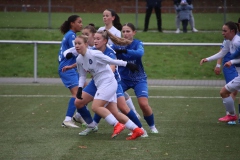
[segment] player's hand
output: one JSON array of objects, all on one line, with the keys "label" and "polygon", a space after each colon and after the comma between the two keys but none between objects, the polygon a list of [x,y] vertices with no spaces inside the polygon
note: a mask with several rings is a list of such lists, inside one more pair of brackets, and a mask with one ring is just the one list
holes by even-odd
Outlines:
[{"label": "player's hand", "polygon": [[214,71],[216,75],[220,75],[221,71],[221,68],[219,67],[215,67]]},{"label": "player's hand", "polygon": [[232,64],[231,61],[229,61],[225,63],[224,66],[225,67],[229,68],[229,66],[230,68]]},{"label": "player's hand", "polygon": [[127,53],[127,49],[117,49],[115,50],[116,54],[120,54]]},{"label": "player's hand", "polygon": [[62,68],[62,72],[66,72],[68,70],[72,68],[71,66],[65,66]]},{"label": "player's hand", "polygon": [[127,62],[127,63],[126,67],[130,69],[132,72],[139,71],[138,68],[139,67],[135,64]]},{"label": "player's hand", "polygon": [[201,65],[206,62],[207,62],[209,61],[205,58],[200,61],[200,65]]},{"label": "player's hand", "polygon": [[79,99],[83,99],[82,96],[82,87],[79,87],[77,93],[76,97]]},{"label": "player's hand", "polygon": [[66,54],[66,59],[69,59],[73,57],[73,54],[70,52]]}]

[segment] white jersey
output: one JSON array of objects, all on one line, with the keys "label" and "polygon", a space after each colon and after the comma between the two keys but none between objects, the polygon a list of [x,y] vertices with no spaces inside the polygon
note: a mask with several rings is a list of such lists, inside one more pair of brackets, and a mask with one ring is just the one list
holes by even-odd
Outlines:
[{"label": "white jersey", "polygon": [[121,66],[126,66],[127,62],[122,60],[115,60],[111,58],[108,56],[104,55],[101,51],[97,50],[91,50],[87,49],[86,53],[83,57],[80,53],[76,59],[78,71],[80,76],[79,79],[79,87],[83,87],[84,83],[85,83],[86,79],[87,72],[89,72],[92,76],[95,84],[97,88],[99,87],[107,81],[111,80],[115,80],[114,74],[111,69],[109,65],[109,64]]},{"label": "white jersey", "polygon": [[[108,31],[115,36],[121,38],[121,31],[120,31],[113,26],[108,30]],[[113,43],[111,39],[108,39],[108,44],[111,46]],[[100,31],[105,30],[105,26],[101,27],[97,30]]]},{"label": "white jersey", "polygon": [[[235,35],[233,39],[230,41],[231,40],[226,40],[223,44],[223,48],[217,53],[212,56],[211,56],[207,58],[205,58],[209,61],[218,60],[216,59],[223,58],[229,51],[231,55],[232,54],[236,52],[236,51],[240,46],[240,37],[237,35]],[[240,56],[239,58],[231,60],[232,65],[233,64],[237,64],[240,63]],[[240,67],[236,67],[236,69],[239,75],[240,75]]]}]

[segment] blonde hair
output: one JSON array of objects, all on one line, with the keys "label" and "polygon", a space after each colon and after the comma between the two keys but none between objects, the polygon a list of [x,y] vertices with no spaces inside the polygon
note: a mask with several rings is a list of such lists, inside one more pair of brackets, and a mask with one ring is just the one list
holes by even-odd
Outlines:
[{"label": "blonde hair", "polygon": [[86,43],[88,42],[88,36],[83,35],[79,35],[75,38],[78,38],[83,39],[83,42]]},{"label": "blonde hair", "polygon": [[107,30],[104,30],[104,32],[106,32],[108,37],[111,39],[114,44],[122,46],[123,45],[128,45],[132,43],[133,42],[127,39],[123,38],[121,38],[117,37],[112,34]]}]

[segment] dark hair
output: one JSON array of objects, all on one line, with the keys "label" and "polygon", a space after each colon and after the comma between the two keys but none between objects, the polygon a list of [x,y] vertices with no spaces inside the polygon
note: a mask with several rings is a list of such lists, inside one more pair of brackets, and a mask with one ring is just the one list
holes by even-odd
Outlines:
[{"label": "dark hair", "polygon": [[96,33],[96,29],[94,24],[92,23],[90,23],[90,24],[84,27],[83,29],[89,29],[91,33]]},{"label": "dark hair", "polygon": [[227,27],[231,30],[234,30],[235,34],[238,32],[238,28],[236,24],[234,22],[230,21],[226,23],[223,25],[229,26]]},{"label": "dark hair", "polygon": [[70,15],[72,16],[68,17],[68,20],[63,23],[60,28],[61,33],[64,34],[68,32],[70,30],[71,26],[71,24],[70,26],[71,22],[75,22],[77,18],[81,17],[77,15]]},{"label": "dark hair", "polygon": [[111,12],[111,15],[115,17],[113,22],[113,26],[119,30],[121,31],[122,29],[122,24],[120,22],[120,18],[116,12],[114,10],[110,9],[105,9],[110,12]]},{"label": "dark hair", "polygon": [[122,26],[127,26],[131,28],[133,32],[134,31],[136,30],[135,26],[131,23],[127,23]]}]

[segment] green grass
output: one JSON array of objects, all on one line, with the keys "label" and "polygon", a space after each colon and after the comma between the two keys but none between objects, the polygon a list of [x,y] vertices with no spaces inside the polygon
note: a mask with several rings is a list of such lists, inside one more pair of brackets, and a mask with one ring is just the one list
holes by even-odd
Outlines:
[{"label": "green grass", "polygon": [[[48,17],[49,17],[48,13],[26,12],[0,12],[0,28],[48,28],[49,24]],[[51,28],[55,29],[60,27],[60,26],[70,15],[74,14],[78,14],[83,20],[84,26],[90,23],[94,23],[98,27],[103,26],[102,17],[102,13],[51,13]],[[223,23],[224,16],[223,13],[194,13],[195,22],[198,29],[203,30],[220,30]],[[175,30],[175,14],[164,13],[162,16],[162,25],[163,29],[170,30]],[[136,24],[136,14],[127,14],[119,13],[120,19],[122,24],[130,22]],[[226,21],[236,21],[239,17],[239,13],[228,13],[226,16]],[[143,29],[145,14],[141,13],[138,16],[138,29]],[[155,14],[153,13],[150,20],[149,29],[156,29],[157,27]]]},{"label": "green grass", "polygon": [[[219,47],[207,47],[201,46],[197,47],[187,46],[145,46],[145,55],[143,56],[143,60],[146,72],[149,78],[154,79],[222,79],[222,76],[217,76],[212,72],[216,62],[210,63],[200,67],[199,62],[202,58],[207,57],[215,53],[219,50]],[[52,29],[45,29],[48,25],[48,13],[42,13],[0,12],[0,27],[1,29],[0,36],[2,40],[25,40],[48,41],[61,41],[62,35],[58,29],[63,22],[71,13],[52,13]],[[151,32],[138,32],[135,37],[145,42],[184,42],[188,43],[192,42],[199,43],[221,43],[223,39],[221,32],[221,27],[223,23],[223,14],[194,14],[197,29],[202,30],[216,30],[212,32],[204,32],[194,33],[190,32],[186,34],[165,33]],[[33,77],[33,53],[34,49],[32,44],[0,44],[1,49],[0,70],[0,77]],[[44,45],[38,44],[38,77],[59,77],[57,71],[58,66],[57,57],[59,45]],[[79,13],[83,19],[84,26],[85,25],[93,21],[98,27],[103,25],[102,20],[102,14]],[[163,29],[168,30],[175,30],[175,14],[163,14]],[[135,24],[135,14],[119,14],[122,22],[131,22]],[[155,16],[153,13],[149,28],[152,29],[156,29],[156,23]],[[143,29],[144,14],[139,14],[139,28]],[[235,14],[227,14],[227,20],[237,20],[239,15]]]},{"label": "green grass", "polygon": [[[44,85],[36,84],[22,85],[20,84],[12,85],[0,84],[0,97],[1,110],[0,115],[2,122],[0,125],[0,141],[1,145],[0,150],[0,159],[63,159],[87,159],[104,160],[109,159],[122,160],[143,159],[141,160],[164,159],[227,159],[239,159],[238,148],[239,144],[238,137],[239,125],[231,126],[222,123],[218,123],[217,119],[225,114],[225,110],[219,97],[219,92],[220,88],[212,87],[149,87],[149,103],[153,109],[156,125],[159,130],[160,134],[149,134],[149,138],[140,138],[134,141],[126,141],[125,139],[129,131],[125,130],[115,139],[110,139],[112,128],[102,119],[99,125],[99,131],[83,137],[77,135],[83,129],[67,129],[60,126],[64,118],[68,100],[70,95],[68,90],[61,85]],[[149,132],[146,122],[142,117],[141,121],[145,129]],[[133,96],[133,100],[139,113],[141,112],[137,105],[136,98]],[[133,95],[132,91],[128,92]]]}]

